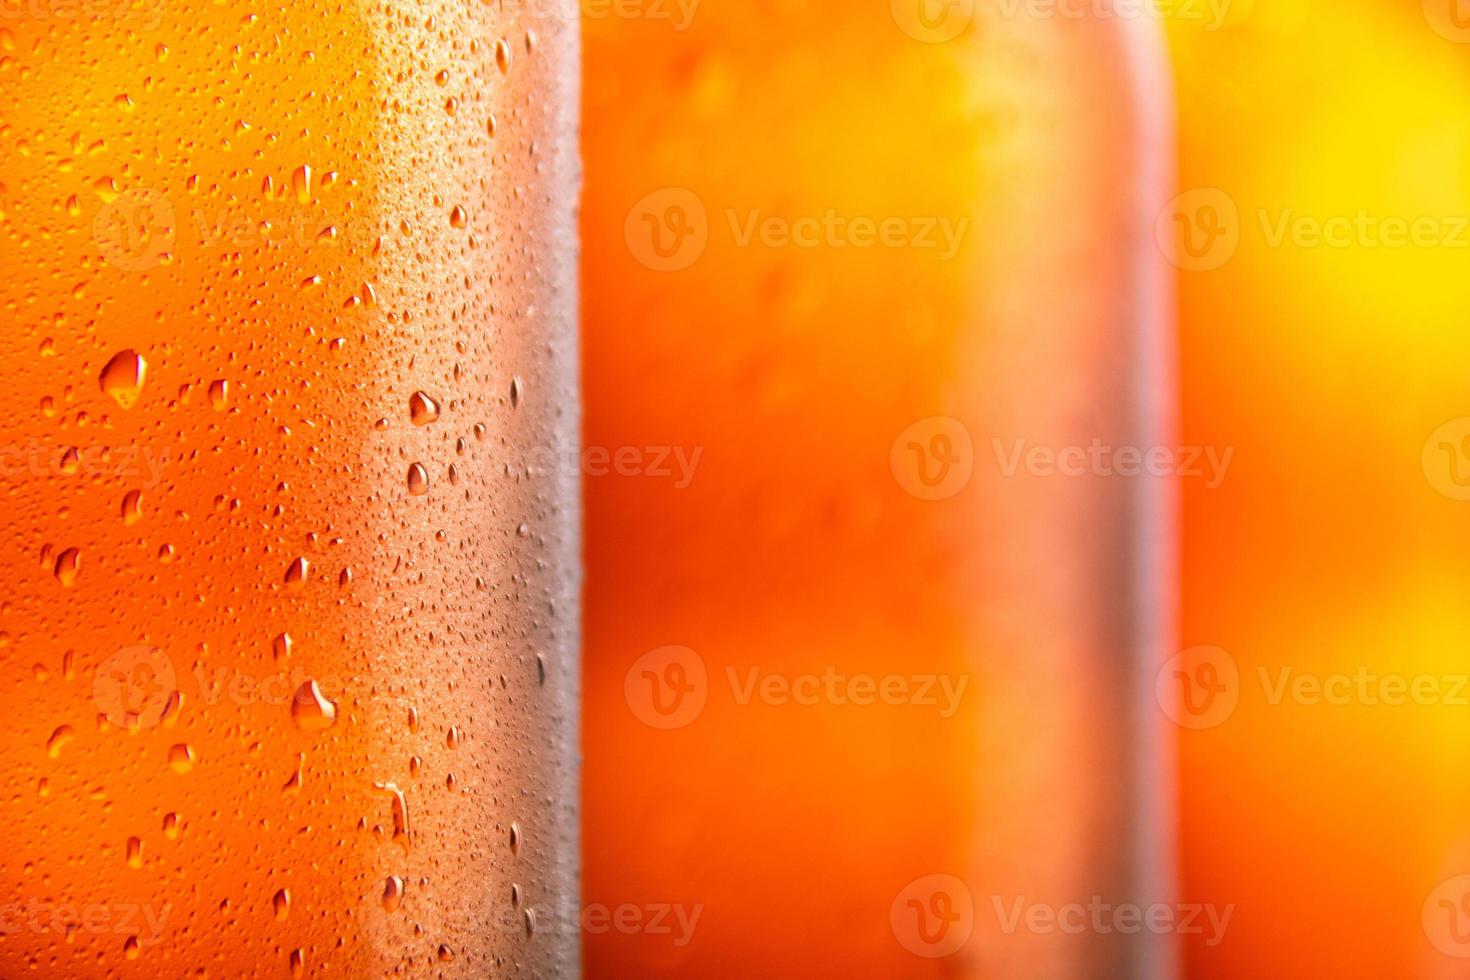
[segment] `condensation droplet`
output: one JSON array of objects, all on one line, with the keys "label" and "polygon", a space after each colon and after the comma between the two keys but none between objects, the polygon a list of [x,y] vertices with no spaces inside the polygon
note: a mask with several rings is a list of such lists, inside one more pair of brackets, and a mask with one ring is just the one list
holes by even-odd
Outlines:
[{"label": "condensation droplet", "polygon": [[80,570],[81,558],[79,549],[69,548],[61,552],[56,559],[53,570],[55,577],[63,587],[72,587],[76,582]]},{"label": "condensation droplet", "polygon": [[142,856],[142,842],[140,838],[134,836],[128,838],[126,848],[126,862],[128,866],[133,869],[140,869],[143,863]]},{"label": "condensation droplet", "polygon": [[427,472],[421,464],[415,463],[409,467],[407,478],[407,485],[409,493],[414,496],[420,496],[428,492],[429,480]]},{"label": "condensation droplet", "polygon": [[413,424],[421,426],[430,424],[438,420],[440,412],[440,405],[423,391],[415,391],[409,401],[410,417]]},{"label": "condensation droplet", "polygon": [[291,897],[289,889],[283,888],[275,893],[272,899],[272,903],[275,917],[279,922],[288,919],[291,903]]},{"label": "condensation droplet", "polygon": [[75,738],[75,729],[70,725],[65,724],[56,728],[48,739],[46,746],[47,756],[52,759],[58,758],[63,748]]},{"label": "condensation droplet", "polygon": [[311,181],[312,173],[310,165],[302,165],[294,170],[291,177],[292,187],[299,203],[305,204],[310,203],[312,196]]},{"label": "condensation droplet", "polygon": [[215,411],[224,411],[228,407],[229,389],[229,382],[224,379],[216,379],[209,384],[207,391],[210,402]]},{"label": "condensation droplet", "polygon": [[184,743],[174,744],[168,751],[168,766],[177,774],[185,774],[191,771],[195,762],[195,754],[192,748]]},{"label": "condensation droplet", "polygon": [[295,590],[301,588],[308,579],[310,572],[310,562],[304,557],[298,557],[288,567],[284,576],[284,584],[289,589]]},{"label": "condensation droplet", "polygon": [[396,911],[401,905],[405,889],[405,883],[403,879],[397,876],[390,876],[386,878],[382,899],[383,908],[390,913]]},{"label": "condensation droplet", "polygon": [[294,794],[299,792],[302,786],[304,777],[304,763],[305,755],[302,753],[298,753],[295,768],[291,776],[283,787],[283,792],[290,794]]},{"label": "condensation droplet", "polygon": [[326,698],[315,680],[310,680],[300,686],[292,699],[291,714],[298,728],[308,732],[318,732],[331,727],[336,722],[337,708],[335,703]]},{"label": "condensation droplet", "polygon": [[391,799],[391,816],[393,824],[392,840],[401,844],[407,851],[411,846],[412,835],[406,800],[403,793],[394,782],[374,784],[376,788],[389,794]]},{"label": "condensation droplet", "polygon": [[115,400],[120,407],[128,410],[138,403],[146,377],[147,365],[145,359],[134,350],[129,349],[119,352],[110,359],[100,373],[99,382],[101,389]]},{"label": "condensation droplet", "polygon": [[464,229],[468,223],[468,215],[465,209],[461,206],[456,205],[450,212],[449,219],[451,226],[457,229]]}]

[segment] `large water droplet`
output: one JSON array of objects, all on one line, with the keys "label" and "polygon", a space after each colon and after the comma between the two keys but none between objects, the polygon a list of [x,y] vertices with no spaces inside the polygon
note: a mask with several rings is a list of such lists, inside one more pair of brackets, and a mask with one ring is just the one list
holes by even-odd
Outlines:
[{"label": "large water droplet", "polygon": [[415,391],[409,401],[410,416],[413,424],[421,426],[430,424],[438,420],[440,412],[440,406],[432,398],[422,391]]},{"label": "large water droplet", "polygon": [[195,760],[195,753],[189,745],[181,743],[173,745],[169,750],[168,757],[168,764],[173,771],[178,774],[186,774],[192,770]]},{"label": "large water droplet", "polygon": [[407,484],[409,493],[414,496],[419,496],[427,493],[429,486],[429,480],[427,472],[421,464],[415,463],[410,466],[407,477]]},{"label": "large water droplet", "polygon": [[120,407],[130,410],[138,401],[146,378],[147,364],[144,358],[135,351],[129,349],[120,352],[108,361],[100,373],[99,382],[101,389],[115,400]]},{"label": "large water droplet", "polygon": [[309,732],[318,732],[331,727],[336,722],[337,710],[336,704],[326,698],[315,679],[302,684],[297,690],[292,700],[291,715],[299,729]]},{"label": "large water droplet", "polygon": [[305,204],[310,203],[312,197],[311,182],[312,172],[309,165],[302,165],[293,171],[291,179],[293,189],[299,203]]},{"label": "large water droplet", "polygon": [[284,577],[284,584],[288,589],[297,590],[304,585],[310,573],[310,563],[305,557],[297,557],[286,570]]},{"label": "large water droplet", "polygon": [[400,906],[404,895],[405,885],[404,880],[397,876],[390,876],[386,879],[382,899],[383,908],[390,913],[396,911]]},{"label": "large water droplet", "polygon": [[70,587],[75,584],[79,574],[81,561],[79,548],[68,548],[61,552],[56,559],[53,570],[55,577],[63,587]]}]

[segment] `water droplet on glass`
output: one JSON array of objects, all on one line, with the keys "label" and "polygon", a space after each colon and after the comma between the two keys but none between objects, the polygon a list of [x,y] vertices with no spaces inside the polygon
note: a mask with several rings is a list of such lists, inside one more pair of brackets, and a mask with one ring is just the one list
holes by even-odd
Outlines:
[{"label": "water droplet on glass", "polygon": [[291,715],[298,728],[308,732],[318,732],[331,727],[336,722],[337,708],[336,704],[326,698],[315,680],[311,680],[300,686],[293,697],[291,708]]},{"label": "water droplet on glass", "polygon": [[288,567],[284,576],[284,584],[289,589],[295,590],[301,588],[305,583],[310,573],[310,563],[305,557],[298,557]]},{"label": "water droplet on glass", "polygon": [[440,405],[422,391],[417,391],[410,397],[409,404],[411,421],[416,425],[422,426],[430,424],[438,420],[440,412]]},{"label": "water droplet on glass", "polygon": [[414,496],[419,496],[427,493],[429,485],[428,473],[421,464],[415,463],[410,466],[407,477],[407,485],[409,493]]},{"label": "water droplet on glass", "polygon": [[129,349],[120,352],[110,359],[101,371],[99,382],[101,389],[115,400],[120,407],[128,410],[137,404],[146,378],[147,364],[143,357],[133,350]]},{"label": "water droplet on glass", "polygon": [[383,908],[390,913],[396,911],[400,906],[405,892],[405,884],[402,878],[395,876],[390,876],[386,879],[382,899]]},{"label": "water droplet on glass", "polygon": [[70,587],[75,584],[79,574],[81,561],[79,549],[69,548],[61,552],[56,559],[53,570],[55,577],[63,587]]},{"label": "water droplet on glass", "polygon": [[46,746],[47,756],[52,759],[58,758],[63,748],[76,737],[73,726],[64,724],[56,728],[48,739]]},{"label": "water droplet on glass", "polygon": [[195,760],[195,753],[189,745],[182,743],[173,745],[169,750],[168,757],[169,766],[176,774],[186,774],[192,770]]},{"label": "water droplet on glass", "polygon": [[294,170],[291,177],[292,187],[299,203],[305,204],[310,203],[312,197],[311,182],[312,171],[310,165],[302,165]]}]

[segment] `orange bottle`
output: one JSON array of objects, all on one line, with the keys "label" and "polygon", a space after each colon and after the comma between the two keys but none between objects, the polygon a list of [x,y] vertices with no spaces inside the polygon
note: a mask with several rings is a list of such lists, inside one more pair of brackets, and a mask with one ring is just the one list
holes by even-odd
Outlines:
[{"label": "orange bottle", "polygon": [[578,44],[576,20],[525,19],[479,3],[296,4],[271,10],[217,2],[34,3],[0,23],[0,264],[7,382],[0,390],[0,547],[7,585],[0,600],[0,663],[11,686],[3,746],[9,785],[0,802],[0,975],[66,977],[573,975],[578,962],[576,930],[555,916],[577,902],[576,737],[579,524],[577,474],[536,462],[577,437],[575,239]]},{"label": "orange bottle", "polygon": [[626,6],[587,21],[585,268],[589,607],[584,792],[587,905],[612,917],[584,938],[590,976],[980,977],[1169,976],[1172,935],[1034,926],[1030,911],[1170,901],[1165,722],[1153,692],[1170,631],[1169,477],[1120,473],[1118,451],[1169,445],[1165,259],[1154,240],[1166,179],[1165,83],[1156,26],[1101,5],[1081,19],[1024,5],[829,2]]}]

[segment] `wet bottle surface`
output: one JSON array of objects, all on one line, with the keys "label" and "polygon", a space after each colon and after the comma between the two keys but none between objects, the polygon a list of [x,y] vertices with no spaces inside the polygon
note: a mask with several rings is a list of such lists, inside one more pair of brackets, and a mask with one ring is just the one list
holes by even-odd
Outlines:
[{"label": "wet bottle surface", "polygon": [[578,47],[576,18],[528,20],[485,4],[298,4],[151,3],[35,6],[0,23],[0,353],[8,372],[0,393],[0,652],[7,688],[0,864],[0,975],[75,977],[244,976],[572,976],[578,972],[576,787],[579,600],[578,476],[553,462],[577,437],[575,213]]},{"label": "wet bottle surface", "polygon": [[[1032,911],[1169,900],[1164,719],[1153,697],[1156,664],[1168,648],[1167,483],[1093,468],[1089,448],[1167,445],[1169,409],[1163,329],[1167,292],[1154,232],[1167,157],[1158,27],[1095,4],[1088,16],[1063,16],[1055,4],[825,2],[686,5],[631,20],[587,18],[587,375],[588,506],[587,807],[608,816],[585,830],[589,903],[669,903],[700,914],[692,929],[609,931],[586,937],[589,972],[606,976],[1167,977],[1170,936],[1102,928],[1031,928]],[[1071,446],[1083,450],[1083,473],[1045,463]]]}]

